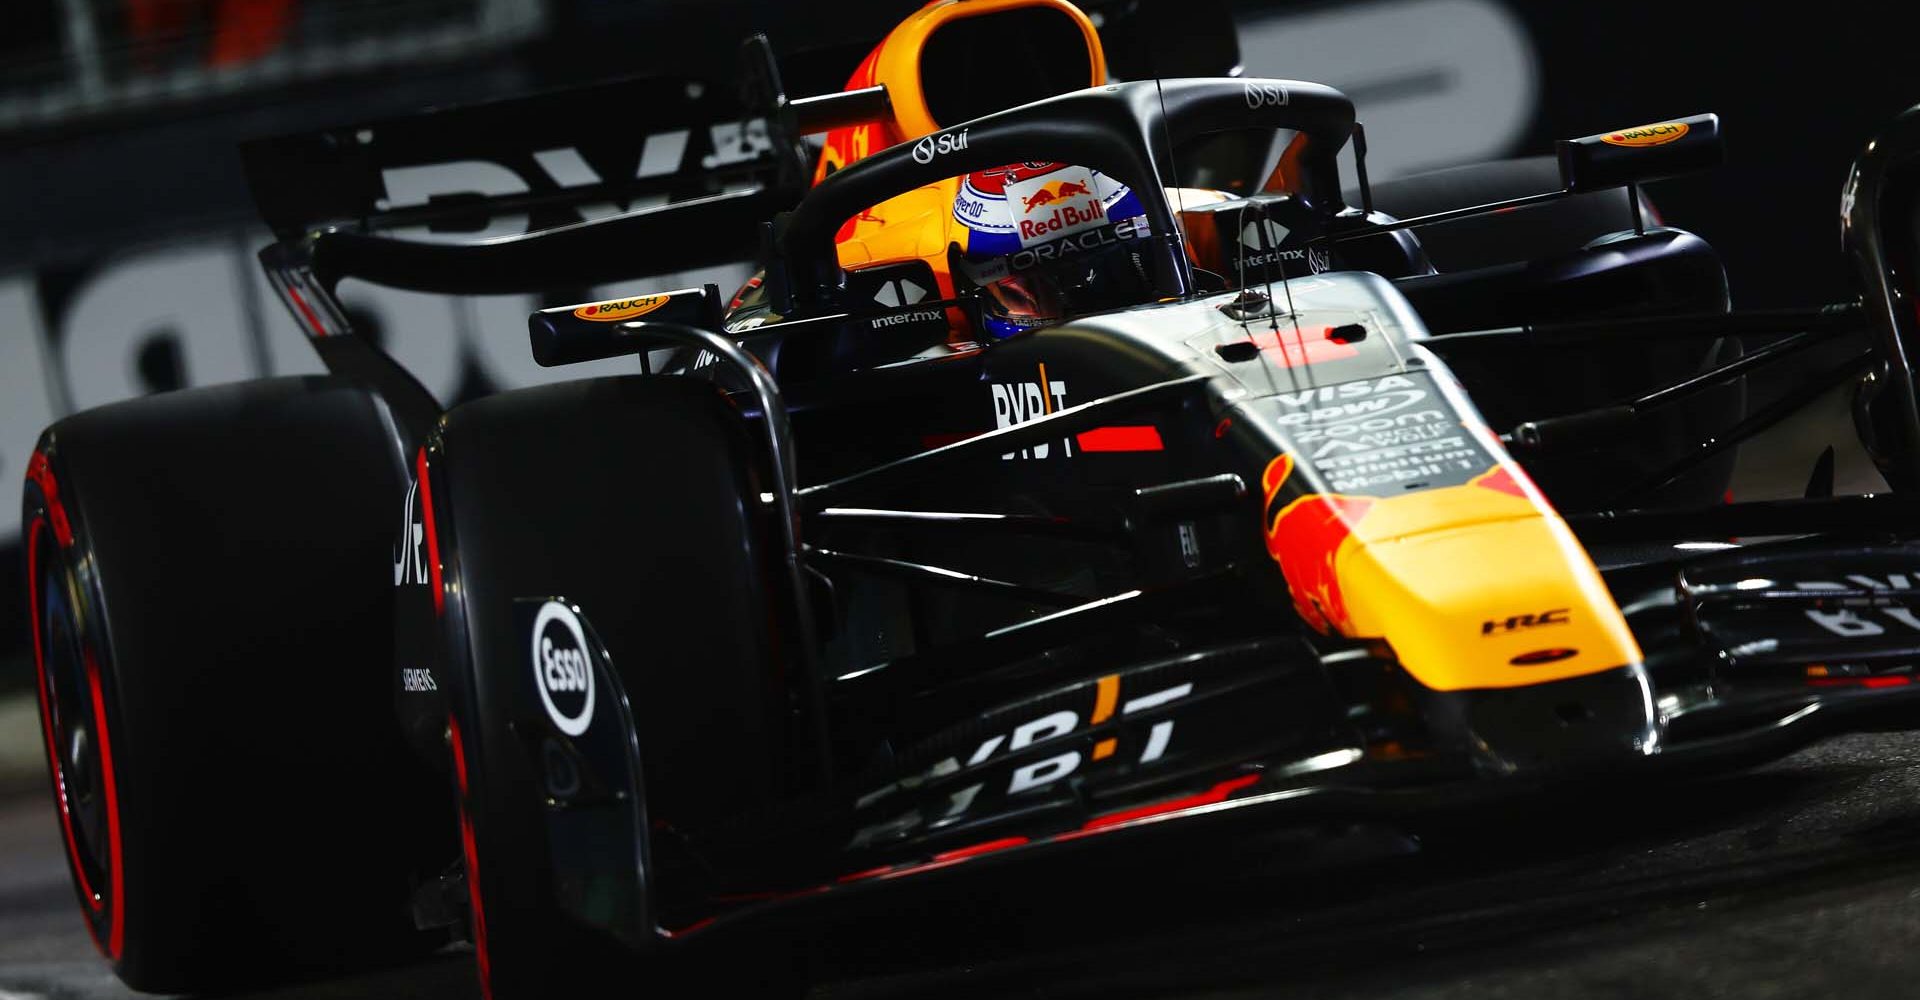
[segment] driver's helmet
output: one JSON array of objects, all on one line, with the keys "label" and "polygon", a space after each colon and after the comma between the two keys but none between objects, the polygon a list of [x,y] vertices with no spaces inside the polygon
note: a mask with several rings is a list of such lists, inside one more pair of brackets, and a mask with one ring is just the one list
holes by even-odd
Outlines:
[{"label": "driver's helmet", "polygon": [[957,290],[970,285],[980,290],[982,333],[999,339],[1075,315],[1137,303],[1152,286],[1140,244],[1151,235],[1139,200],[1128,187],[1092,169],[1055,162],[1015,164],[974,172],[961,179],[951,208],[957,238],[951,243],[949,266]]}]

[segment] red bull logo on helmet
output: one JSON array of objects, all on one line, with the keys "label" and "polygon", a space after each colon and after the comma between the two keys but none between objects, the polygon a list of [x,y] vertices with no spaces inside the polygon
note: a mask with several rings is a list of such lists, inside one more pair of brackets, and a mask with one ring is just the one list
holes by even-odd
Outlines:
[{"label": "red bull logo on helmet", "polygon": [[1102,225],[1107,221],[1106,206],[1096,190],[1096,182],[1092,171],[1085,168],[1068,166],[1028,179],[1008,179],[1006,193],[1021,246],[1026,246]]},{"label": "red bull logo on helmet", "polygon": [[1089,168],[1054,162],[1024,162],[974,172],[964,178],[953,204],[953,217],[970,231],[967,252],[979,255],[1011,254],[1041,244],[1105,227],[1116,205],[1130,194],[1126,187]]}]

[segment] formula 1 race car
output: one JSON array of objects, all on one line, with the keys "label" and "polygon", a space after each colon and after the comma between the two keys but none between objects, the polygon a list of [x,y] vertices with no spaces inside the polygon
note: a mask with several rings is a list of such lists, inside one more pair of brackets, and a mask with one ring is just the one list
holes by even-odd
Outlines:
[{"label": "formula 1 race car", "polygon": [[[1214,837],[1340,815],[1395,821],[1569,782],[1749,765],[1837,731],[1920,721],[1920,557],[1910,500],[1920,466],[1912,286],[1920,107],[1867,145],[1844,189],[1843,234],[1863,277],[1863,302],[1762,313],[1730,311],[1724,274],[1705,240],[1649,221],[1639,184],[1720,161],[1720,122],[1703,114],[1564,142],[1553,161],[1519,160],[1370,185],[1352,103],[1328,86],[1215,72],[1109,82],[1094,25],[1066,0],[937,0],[894,30],[839,94],[788,101],[764,38],[743,47],[745,95],[654,78],[260,142],[245,151],[257,201],[280,238],[260,259],[332,374],[181,391],[78,413],[45,431],[26,479],[27,556],[40,696],[54,789],[85,920],[121,978],[138,990],[204,990],[339,970],[470,939],[489,996],[562,996],[689,969],[790,989],[789,962],[716,962],[731,934],[773,915],[1027,862],[1065,863],[1093,845]],[[636,372],[502,392],[445,409],[352,322],[333,292],[344,277],[441,294],[541,293],[529,344],[543,366],[626,357]],[[1814,466],[1804,498],[1728,502],[1732,448],[1823,392],[1856,386],[1859,432],[1895,492],[1833,497],[1831,461]],[[384,180],[422,164],[477,160],[518,174],[530,191],[394,204]],[[1047,74],[989,88],[942,46],[981,28],[1051,42]],[[709,286],[578,302],[593,284],[753,258],[760,268],[737,296]],[[1749,402],[1743,376],[1788,357],[1818,368],[1779,399]],[[478,241],[457,236],[506,215],[530,231]],[[1347,191],[1335,155],[1351,149],[1359,167]]]}]

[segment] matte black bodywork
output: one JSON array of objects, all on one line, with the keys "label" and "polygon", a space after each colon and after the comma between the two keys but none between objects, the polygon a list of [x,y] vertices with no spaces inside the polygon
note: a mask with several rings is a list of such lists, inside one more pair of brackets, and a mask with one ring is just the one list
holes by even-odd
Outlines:
[{"label": "matte black bodywork", "polygon": [[[1880,325],[1882,336],[1815,380],[1839,386],[1871,369],[1894,389],[1868,420],[1896,489],[1915,463],[1910,314],[1897,275],[1913,244],[1883,234],[1910,204],[1911,112],[1849,182],[1848,232],[1880,304],[1761,316],[1730,313],[1719,262],[1697,236],[1637,224],[1556,254],[1440,275],[1404,230],[1691,169],[1718,158],[1718,119],[1691,118],[1696,135],[1642,162],[1585,139],[1562,153],[1563,190],[1401,221],[1346,202],[1334,158],[1354,132],[1353,107],[1337,90],[1287,80],[1195,79],[1136,82],[1078,92],[979,119],[868,157],[802,193],[790,105],[772,80],[766,152],[696,176],[537,192],[522,203],[428,206],[388,217],[366,185],[326,186],[310,202],[282,178],[259,190],[282,241],[261,254],[271,278],[329,366],[383,397],[414,468],[394,557],[398,717],[417,754],[457,773],[469,878],[476,842],[545,848],[521,883],[605,947],[645,951],[758,909],[873,887],[980,858],[1032,857],[1096,836],[1345,815],[1416,821],[1423,810],[1575,780],[1740,765],[1847,727],[1908,721],[1920,628],[1905,495],[1722,505],[1728,445],[1777,421],[1797,395],[1745,412],[1735,381],[1752,367]],[[1313,395],[1390,380],[1432,405],[1450,465],[1404,470],[1424,480],[1488,471],[1510,447],[1581,535],[1647,657],[1606,672],[1513,688],[1431,691],[1411,679],[1384,643],[1334,638],[1299,617],[1262,534],[1280,502],[1339,491],[1360,472],[1312,462],[1284,484],[1262,482],[1278,456],[1307,455]],[[1287,154],[1326,274],[1260,273],[1223,292],[1200,281],[1165,198],[1146,197],[1139,263],[1153,296],[996,343],[954,339],[938,309],[978,309],[977,299],[886,311],[839,264],[832,236],[846,218],[905,189],[970,170],[1036,158],[1096,166],[1143,193],[1172,182],[1177,150],[1204,136],[1251,129],[1294,130]],[[647,374],[510,393],[443,412],[414,380],[355,332],[331,292],[343,275],[446,293],[535,289],[722,258],[758,242],[771,315],[719,317],[718,289],[674,293],[679,312],[585,329],[536,313],[531,337],[542,363],[637,353]],[[626,200],[673,183],[699,198],[470,245],[398,240],[365,230],[512,210],[550,219],[586,198]],[[290,139],[254,147],[256,177],[304,163],[366,173],[431,154],[436,142],[382,143],[405,123],[383,123],[311,155]],[[1515,371],[1576,365],[1579,348],[1638,354],[1673,385],[1592,378],[1581,395],[1509,390]],[[1626,440],[1676,413],[1723,416],[1669,454],[1597,460],[1577,448]],[[551,138],[533,103],[440,119],[421,134],[442,137],[504,122],[529,149]],[[541,669],[606,697],[574,734],[534,679]],[[581,621],[580,657],[542,664],[539,615],[558,604]],[[805,110],[822,122],[885,105],[861,94]],[[1742,361],[1720,338],[1800,332]],[[646,90],[688,125],[723,112]],[[631,176],[632,143],[604,157]]]}]

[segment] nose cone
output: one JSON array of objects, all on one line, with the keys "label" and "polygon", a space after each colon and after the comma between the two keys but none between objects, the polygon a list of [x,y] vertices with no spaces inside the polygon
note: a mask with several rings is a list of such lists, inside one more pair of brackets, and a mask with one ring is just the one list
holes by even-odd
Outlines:
[{"label": "nose cone", "polygon": [[1636,663],[1597,673],[1522,687],[1428,693],[1423,709],[1428,725],[1443,744],[1465,749],[1480,769],[1505,775],[1559,768],[1577,768],[1654,753],[1658,745],[1658,724],[1644,667]]},{"label": "nose cone", "polygon": [[[1522,687],[1615,669],[1642,661],[1640,649],[1590,559],[1558,516],[1530,511],[1523,515],[1395,536],[1359,538],[1340,553],[1340,568],[1352,635],[1386,638],[1403,667],[1424,686],[1435,691]],[[1370,514],[1356,535],[1385,527]]]}]

